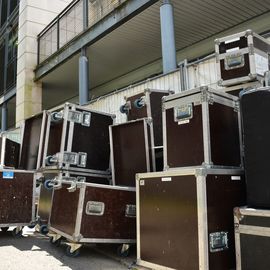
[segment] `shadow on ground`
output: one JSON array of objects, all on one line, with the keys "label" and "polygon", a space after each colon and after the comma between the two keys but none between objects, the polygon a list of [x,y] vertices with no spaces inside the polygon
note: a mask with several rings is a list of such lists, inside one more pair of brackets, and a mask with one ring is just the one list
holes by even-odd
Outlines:
[{"label": "shadow on ground", "polygon": [[85,269],[98,270],[102,270],[133,269],[132,265],[135,263],[135,248],[131,248],[131,253],[129,257],[124,259],[117,255],[116,251],[118,246],[116,245],[86,245],[82,247],[79,257],[73,258],[66,256],[66,244],[62,243],[59,247],[52,245],[47,237],[43,236],[32,230],[25,228],[23,236],[19,238],[13,238],[11,230],[5,233],[0,230],[0,253],[1,259],[4,258],[1,262],[1,267],[5,261],[5,257],[8,264],[9,263],[8,258],[14,260],[14,264],[27,257],[30,261],[27,265],[21,266],[15,265],[14,268],[7,267],[4,269],[26,269],[31,265],[35,265],[35,270],[45,270],[64,269],[81,270]]}]

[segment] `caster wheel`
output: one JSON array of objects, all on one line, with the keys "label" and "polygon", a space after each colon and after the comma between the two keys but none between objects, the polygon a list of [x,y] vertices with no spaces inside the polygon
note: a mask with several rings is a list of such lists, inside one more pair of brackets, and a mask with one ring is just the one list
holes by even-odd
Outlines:
[{"label": "caster wheel", "polygon": [[30,229],[34,229],[36,225],[37,224],[33,224],[26,226]]},{"label": "caster wheel", "polygon": [[49,231],[48,228],[48,226],[46,225],[41,225],[40,228],[40,233],[44,235],[47,235]]},{"label": "caster wheel", "polygon": [[58,247],[61,245],[61,240],[63,239],[60,238],[55,241],[53,241],[53,237],[50,237],[50,243],[55,246]]},{"label": "caster wheel", "polygon": [[122,245],[120,245],[117,249],[117,255],[121,257],[128,257],[129,255],[129,249],[128,249],[124,251],[122,251]]},{"label": "caster wheel", "polygon": [[8,231],[9,227],[2,227],[1,230],[2,231],[5,233]]},{"label": "caster wheel", "polygon": [[47,156],[45,160],[45,164],[48,166],[52,166],[55,165],[55,161],[53,161],[53,156]]},{"label": "caster wheel", "polygon": [[128,112],[127,107],[126,109],[126,105],[124,105],[120,106],[120,109],[119,109],[122,114],[127,114]]},{"label": "caster wheel", "polygon": [[22,237],[23,230],[22,232],[22,230],[18,231],[15,229],[17,228],[13,229],[12,233],[13,237],[18,238]]},{"label": "caster wheel", "polygon": [[44,182],[44,186],[47,190],[51,190],[53,187],[52,182],[51,184],[51,180],[47,180]]},{"label": "caster wheel", "polygon": [[73,252],[71,252],[71,246],[67,246],[66,251],[66,255],[69,257],[73,257],[74,258],[79,256],[80,254],[80,249],[78,249]]},{"label": "caster wheel", "polygon": [[134,104],[135,108],[140,109],[144,106],[144,103],[142,99],[136,99],[134,102]]}]

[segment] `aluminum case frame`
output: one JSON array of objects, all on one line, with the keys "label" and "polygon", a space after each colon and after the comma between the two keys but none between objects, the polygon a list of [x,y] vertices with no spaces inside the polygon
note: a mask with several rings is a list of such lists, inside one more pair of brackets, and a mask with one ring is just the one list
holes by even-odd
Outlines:
[{"label": "aluminum case frame", "polygon": [[[256,65],[255,54],[257,54],[266,58],[267,58],[269,62],[269,54],[270,50],[267,53],[255,47],[254,46],[254,37],[265,43],[269,45],[269,50],[270,48],[270,44],[268,40],[250,30],[248,30],[221,38],[215,39],[215,49],[216,55],[218,86],[228,86],[240,84],[252,81],[257,80],[262,83],[264,79],[264,75],[257,73],[256,69]],[[227,56],[235,54],[236,51],[220,54],[219,47],[220,43],[225,42],[236,39],[243,37],[247,37],[248,47],[237,50],[241,55],[248,54],[249,58],[250,68],[250,72],[248,76],[240,77],[233,79],[227,80],[223,80],[222,77],[220,65],[220,61],[226,58]],[[235,72],[237,75],[237,70]]]},{"label": "aluminum case frame", "polygon": [[35,205],[36,187],[36,179],[33,171],[17,170],[11,169],[0,169],[0,173],[5,172],[11,172],[11,171],[15,173],[28,173],[33,175],[33,185],[32,202],[32,206],[31,215],[32,217],[30,221],[29,222],[27,221],[19,223],[4,223],[0,224],[0,228],[3,227],[20,227],[27,226],[35,224],[36,220],[35,213]]},{"label": "aluminum case frame", "polygon": [[[75,172],[95,173],[98,174],[110,174],[110,162],[109,162],[107,171],[99,170],[94,170],[85,168],[71,167],[69,163],[64,163],[61,159],[57,165],[47,166],[45,162],[47,155],[51,122],[51,118],[50,116],[52,112],[59,111],[63,110],[63,125],[61,139],[60,151],[59,152],[61,156],[66,152],[72,152],[72,142],[74,131],[75,122],[69,121],[68,117],[69,111],[77,111],[77,109],[87,112],[91,114],[91,112],[106,116],[110,116],[114,124],[115,120],[115,115],[90,109],[77,105],[69,103],[65,103],[64,105],[60,106],[53,111],[48,112],[49,116],[48,117],[46,128],[45,144],[44,149],[42,167],[39,171],[43,172],[47,170],[56,170],[60,169],[66,171],[71,170]],[[70,123],[67,129],[68,123]],[[67,140],[67,145],[66,143]]]},{"label": "aluminum case frame", "polygon": [[222,91],[213,89],[205,86],[194,89],[182,92],[181,93],[166,97],[163,98],[162,118],[163,124],[163,136],[164,158],[164,170],[177,169],[183,168],[181,167],[170,168],[168,165],[167,144],[166,110],[170,109],[180,105],[185,105],[190,103],[199,104],[203,105],[202,106],[203,137],[204,159],[204,164],[198,165],[197,167],[205,166],[212,167],[223,168],[222,164],[213,164],[211,157],[211,150],[209,116],[209,104],[213,103],[217,103],[228,106],[234,109],[238,114],[239,138],[240,149],[239,147],[241,163],[239,167],[230,166],[225,168],[236,168],[243,167],[243,152],[242,131],[241,118],[239,104],[239,98]]},{"label": "aluminum case frame", "polygon": [[[135,123],[142,121],[143,121],[144,129],[145,147],[146,151],[147,171],[149,172],[151,171],[151,164],[153,171],[156,171],[155,154],[154,141],[153,130],[153,126],[152,119],[150,118],[142,118],[144,119],[140,119],[131,121],[124,123],[113,125],[109,127],[110,142],[111,154],[111,162],[112,180],[112,184],[116,186],[115,172],[115,168],[114,164],[115,162],[113,144],[113,134],[112,136],[113,130],[112,132],[113,127],[125,125]],[[150,129],[150,138],[149,138],[147,129],[148,125]],[[150,160],[149,152],[151,152],[151,158]],[[149,145],[151,145],[151,149],[149,149]],[[151,163],[152,160],[152,164],[149,163]]]},{"label": "aluminum case frame", "polygon": [[233,175],[239,176],[244,174],[243,170],[239,169],[227,169],[207,168],[202,166],[199,168],[195,167],[189,168],[183,168],[180,170],[173,170],[161,172],[150,173],[136,174],[136,206],[137,228],[137,264],[144,267],[157,270],[178,270],[164,266],[145,261],[141,259],[141,251],[140,244],[141,240],[140,225],[140,180],[142,179],[147,181],[147,178],[166,177],[193,175],[197,178],[196,184],[197,186],[197,203],[198,225],[199,257],[199,270],[209,270],[209,260],[208,256],[209,252],[209,245],[207,215],[207,201],[206,182],[206,178],[208,174],[220,175],[224,174]]},{"label": "aluminum case frame", "polygon": [[[94,238],[84,238],[80,233],[81,228],[84,204],[86,188],[89,187],[105,189],[110,189],[126,191],[132,192],[136,192],[136,188],[130,187],[116,186],[108,185],[104,185],[88,183],[79,183],[78,189],[79,187],[80,191],[77,211],[75,231],[73,235],[70,235],[60,230],[53,227],[50,220],[51,219],[51,215],[50,213],[49,224],[49,228],[50,232],[60,235],[64,237],[72,243],[80,244],[95,243],[104,243],[125,244],[131,244],[136,243],[136,239],[116,239]],[[62,181],[63,184],[70,184],[70,182],[68,181]],[[53,189],[53,195],[51,196],[54,196],[54,191]]]},{"label": "aluminum case frame", "polygon": [[257,209],[245,207],[238,207],[234,209],[235,232],[235,236],[236,258],[236,270],[242,270],[241,247],[240,235],[243,234],[248,235],[265,237],[269,237],[269,243],[270,241],[270,229],[269,227],[265,227],[252,225],[245,225],[241,224],[241,220],[246,216],[264,218],[269,218],[270,220],[270,210],[262,209]]}]

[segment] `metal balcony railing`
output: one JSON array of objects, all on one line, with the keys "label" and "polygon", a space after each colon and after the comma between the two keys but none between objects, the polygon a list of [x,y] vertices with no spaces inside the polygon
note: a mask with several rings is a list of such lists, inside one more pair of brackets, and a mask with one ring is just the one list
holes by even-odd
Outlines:
[{"label": "metal balcony railing", "polygon": [[[75,0],[54,19],[38,36],[38,65],[44,61],[51,56],[68,43],[74,38],[79,35],[88,28],[92,26],[111,12],[117,7],[127,0]],[[86,12],[84,12],[84,8],[86,8]]]}]

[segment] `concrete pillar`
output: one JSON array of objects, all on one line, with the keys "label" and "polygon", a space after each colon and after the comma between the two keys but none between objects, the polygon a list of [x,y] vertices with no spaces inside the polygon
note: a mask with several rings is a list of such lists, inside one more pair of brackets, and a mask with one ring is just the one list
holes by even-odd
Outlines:
[{"label": "concrete pillar", "polygon": [[73,0],[41,0],[37,1],[29,0],[22,0],[19,4],[19,16],[18,49],[17,72],[17,83],[16,106],[16,125],[19,127],[23,120],[41,111],[42,109],[42,83],[34,81],[35,75],[34,71],[37,65],[37,36],[61,11]]},{"label": "concrete pillar", "polygon": [[162,47],[163,69],[163,73],[165,74],[176,69],[177,67],[176,52],[175,39],[174,22],[173,5],[172,5],[170,0],[163,0],[163,2],[160,8],[160,13],[161,31]]},{"label": "concrete pillar", "polygon": [[86,48],[83,48],[79,60],[79,103],[80,105],[84,105],[88,103],[89,99],[89,64],[88,59],[86,55]]},{"label": "concrete pillar", "polygon": [[7,104],[5,101],[2,105],[1,112],[2,110],[1,125],[1,130],[2,132],[7,130],[7,115],[8,117],[7,108]]}]

